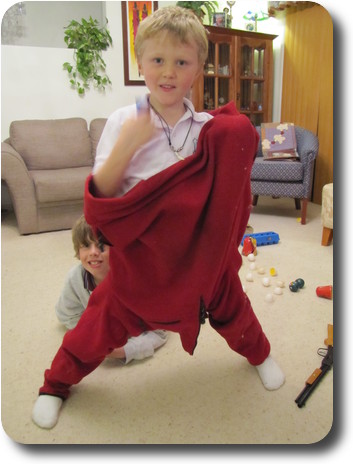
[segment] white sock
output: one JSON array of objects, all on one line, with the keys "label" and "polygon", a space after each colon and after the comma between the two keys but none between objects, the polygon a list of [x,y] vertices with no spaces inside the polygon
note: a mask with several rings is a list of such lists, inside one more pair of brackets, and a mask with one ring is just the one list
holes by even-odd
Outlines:
[{"label": "white sock", "polygon": [[144,336],[149,340],[152,345],[154,349],[156,349],[160,347],[166,343],[168,335],[166,331],[164,330],[154,330],[156,331],[145,332]]},{"label": "white sock", "polygon": [[48,395],[39,395],[34,405],[32,412],[32,420],[40,427],[49,429],[55,426],[57,422],[59,415],[60,409],[64,400],[56,396]]},{"label": "white sock", "polygon": [[167,340],[167,332],[163,330],[156,330],[142,333],[139,337],[131,337],[127,343],[124,347],[126,358],[125,364],[127,364],[134,359],[137,360],[141,360],[153,356],[155,350],[165,344]]},{"label": "white sock", "polygon": [[268,390],[275,390],[281,387],[285,380],[285,376],[281,369],[271,356],[270,354],[263,363],[257,366],[255,366],[259,375],[264,386]]}]

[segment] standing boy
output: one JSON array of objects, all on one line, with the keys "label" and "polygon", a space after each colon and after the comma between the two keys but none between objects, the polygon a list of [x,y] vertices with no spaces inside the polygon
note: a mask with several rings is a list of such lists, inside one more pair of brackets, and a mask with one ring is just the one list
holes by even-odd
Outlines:
[{"label": "standing boy", "polygon": [[85,216],[96,232],[100,232],[111,245],[110,272],[91,297],[89,305],[75,329],[67,334],[45,377],[35,409],[45,410],[47,427],[55,426],[63,399],[68,397],[70,387],[98,366],[113,347],[125,344],[129,333],[135,336],[146,330],[166,329],[180,333],[183,348],[192,354],[196,346],[201,325],[208,318],[211,325],[224,337],[231,348],[245,357],[256,368],[265,387],[274,390],[284,383],[284,374],[270,355],[270,345],[243,290],[238,274],[242,259],[238,250],[249,217],[251,201],[250,174],[258,142],[257,134],[247,117],[239,115],[233,103],[211,114],[196,113],[190,101],[185,98],[207,59],[208,42],[205,30],[194,14],[188,10],[176,7],[159,9],[140,24],[135,44],[137,60],[150,92],[145,107],[138,115],[134,107],[119,109],[109,118],[100,141],[93,174],[87,178],[85,196]]}]

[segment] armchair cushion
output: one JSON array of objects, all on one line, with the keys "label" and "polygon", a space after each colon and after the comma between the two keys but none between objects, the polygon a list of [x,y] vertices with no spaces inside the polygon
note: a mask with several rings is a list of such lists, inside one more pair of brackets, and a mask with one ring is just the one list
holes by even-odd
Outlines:
[{"label": "armchair cushion", "polygon": [[10,144],[22,157],[26,165],[28,170],[34,170],[59,169],[84,166],[93,166],[93,161],[91,151],[91,143],[87,126],[87,122],[82,118],[68,118],[70,119],[47,120],[33,120],[15,121],[10,124]]},{"label": "armchair cushion", "polygon": [[75,200],[82,200],[85,182],[85,180],[91,172],[91,167],[87,166],[88,167],[80,167],[55,170],[36,170],[28,171],[34,183],[37,201],[40,203],[63,202]]},{"label": "armchair cushion", "polygon": [[293,161],[278,161],[280,160],[273,161],[267,161],[262,157],[257,157],[252,169],[251,180],[271,181],[288,182],[302,182],[304,175],[304,167],[301,162]]}]

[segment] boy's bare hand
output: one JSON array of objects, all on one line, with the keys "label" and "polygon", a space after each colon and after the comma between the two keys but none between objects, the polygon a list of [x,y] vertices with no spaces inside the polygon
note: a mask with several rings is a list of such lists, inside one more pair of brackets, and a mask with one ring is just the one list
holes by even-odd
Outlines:
[{"label": "boy's bare hand", "polygon": [[151,140],[155,132],[155,127],[151,120],[150,113],[146,111],[141,111],[135,119],[130,119],[125,122],[122,127],[117,141],[125,145],[126,143],[133,147],[135,151],[150,140]]},{"label": "boy's bare hand", "polygon": [[155,131],[155,127],[151,120],[149,112],[144,111],[139,113],[135,119],[130,119],[125,122],[122,127],[116,142],[110,155],[94,176],[94,181],[98,195],[109,197],[114,196],[117,192],[125,171],[131,159],[140,147],[152,139]]}]

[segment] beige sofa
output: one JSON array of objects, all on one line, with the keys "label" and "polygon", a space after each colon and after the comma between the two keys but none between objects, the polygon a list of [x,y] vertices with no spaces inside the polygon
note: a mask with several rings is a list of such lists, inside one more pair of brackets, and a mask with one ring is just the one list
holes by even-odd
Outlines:
[{"label": "beige sofa", "polygon": [[1,144],[1,177],[8,187],[20,234],[27,234],[71,228],[74,222],[83,213],[83,197],[85,181],[93,166],[97,145],[107,119],[101,118],[92,120],[88,127],[86,120],[81,118],[71,118],[69,119],[13,121],[10,126],[10,136]]}]

